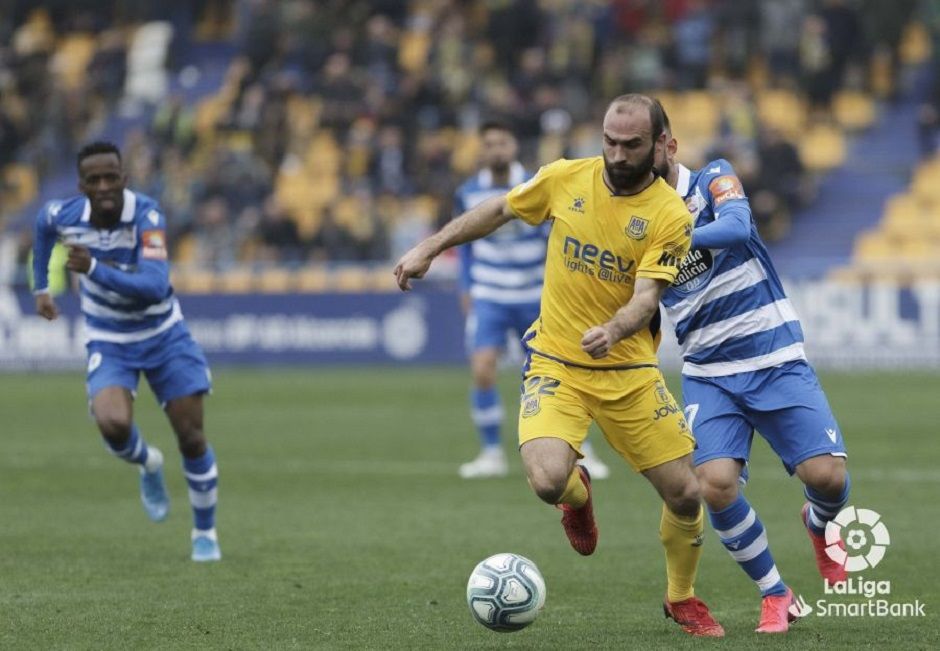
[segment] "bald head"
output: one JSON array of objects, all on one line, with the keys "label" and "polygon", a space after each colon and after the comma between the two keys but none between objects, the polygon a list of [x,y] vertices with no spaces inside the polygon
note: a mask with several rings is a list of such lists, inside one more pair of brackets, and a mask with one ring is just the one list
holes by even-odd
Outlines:
[{"label": "bald head", "polygon": [[646,126],[653,141],[658,139],[665,129],[666,116],[663,107],[659,101],[646,95],[640,94],[624,94],[613,99],[608,106],[605,116],[604,123],[606,128],[608,121],[622,122],[626,120],[633,120],[646,118]]},{"label": "bald head", "polygon": [[651,182],[655,156],[663,136],[665,116],[661,105],[655,100],[642,94],[630,94],[617,97],[609,104],[603,123],[605,169],[608,182],[612,189],[619,193],[632,193],[640,191]]}]

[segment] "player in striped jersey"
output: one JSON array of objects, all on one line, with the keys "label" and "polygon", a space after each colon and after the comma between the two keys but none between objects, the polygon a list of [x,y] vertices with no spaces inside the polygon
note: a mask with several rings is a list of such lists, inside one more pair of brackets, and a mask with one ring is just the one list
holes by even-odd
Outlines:
[{"label": "player in striped jersey", "polygon": [[79,188],[84,196],[46,203],[37,216],[34,245],[35,298],[38,314],[51,321],[59,314],[48,289],[48,269],[51,252],[58,239],[69,248],[67,269],[79,275],[88,355],[87,386],[91,410],[106,446],[114,455],[139,467],[141,500],[150,519],[157,522],[167,518],[169,503],[163,476],[163,454],[155,447],[146,443],[133,420],[133,404],[140,373],[144,374],[163,408],[178,439],[194,517],[191,558],[195,561],[213,561],[221,558],[215,527],[217,469],[213,450],[203,434],[203,397],[212,387],[207,360],[188,332],[169,280],[164,217],[154,199],[128,190],[119,150],[111,143],[98,142],[87,145],[78,154]]},{"label": "player in striped jersey", "polygon": [[[466,344],[470,355],[473,386],[471,393],[471,416],[480,438],[481,450],[476,458],[460,466],[459,473],[462,478],[481,478],[507,475],[507,458],[501,445],[501,431],[504,414],[496,384],[498,361],[511,331],[518,340],[539,315],[547,240],[549,229],[547,224],[531,226],[515,219],[488,236],[459,247],[461,304],[467,317]],[[532,177],[516,159],[518,148],[515,137],[508,126],[496,121],[488,121],[480,127],[483,168],[458,188],[455,195],[455,214],[459,215],[488,199],[505,193]],[[580,460],[594,478],[603,479],[609,475],[609,469],[594,453],[586,441],[582,448],[584,458]]]},{"label": "player in striped jersey", "polygon": [[831,583],[846,580],[845,569],[826,555],[825,526],[846,505],[850,485],[843,437],[818,380],[804,353],[802,328],[756,229],[742,185],[727,160],[716,160],[693,172],[675,161],[677,145],[667,121],[667,145],[656,169],[684,199],[694,219],[692,247],[671,287],[661,300],[673,325],[684,357],[682,376],[686,414],[697,443],[694,460],[713,527],[734,559],[756,583],[763,597],[758,633],[786,632],[795,615],[787,614],[794,595],[782,579],[772,558],[764,526],[740,490],[747,478],[747,465],[754,429],[759,430],[782,461],[788,473],[799,476],[807,500],[801,516],[814,546],[818,570]]}]

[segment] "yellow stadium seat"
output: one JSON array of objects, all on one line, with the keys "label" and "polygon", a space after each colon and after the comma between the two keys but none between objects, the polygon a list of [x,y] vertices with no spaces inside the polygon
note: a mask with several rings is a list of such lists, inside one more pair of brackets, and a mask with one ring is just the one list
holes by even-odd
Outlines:
[{"label": "yellow stadium seat", "polygon": [[59,78],[63,86],[68,89],[76,89],[81,87],[85,82],[88,65],[94,55],[96,47],[95,39],[92,35],[84,33],[73,33],[64,37],[53,58],[52,68]]},{"label": "yellow stadium seat", "polygon": [[395,276],[391,273],[390,266],[380,266],[371,271],[370,288],[376,291],[383,292],[394,292],[399,290]]},{"label": "yellow stadium seat", "polygon": [[902,37],[900,48],[900,54],[902,62],[909,65],[922,64],[932,55],[931,37],[926,27],[923,23],[915,21],[908,25]]},{"label": "yellow stadium seat", "polygon": [[403,70],[414,73],[423,70],[427,65],[431,44],[431,38],[427,31],[408,30],[402,36],[399,45],[399,64]]},{"label": "yellow stadium seat", "polygon": [[331,284],[333,289],[342,292],[361,292],[370,289],[370,271],[357,266],[355,267],[345,267],[338,270],[331,274]]},{"label": "yellow stadium seat", "polygon": [[311,293],[319,293],[328,291],[331,287],[329,274],[321,267],[308,267],[297,272],[295,278],[297,291]]},{"label": "yellow stadium seat", "polygon": [[194,236],[190,235],[184,235],[175,243],[172,251],[174,262],[181,264],[188,264],[192,263],[196,260],[198,245]]},{"label": "yellow stadium seat", "polygon": [[720,110],[717,102],[711,93],[704,91],[688,91],[682,95],[678,111],[675,118],[670,114],[671,121],[678,120],[677,124],[683,128],[675,127],[688,137],[701,136],[711,137],[716,133],[720,119]]},{"label": "yellow stadium seat", "polygon": [[220,291],[224,293],[250,293],[254,288],[254,275],[250,270],[242,269],[238,269],[219,274],[217,285]]},{"label": "yellow stadium seat", "polygon": [[922,237],[918,238],[909,238],[902,241],[900,247],[902,256],[913,260],[924,261],[930,261],[935,260],[940,253],[940,241],[929,237]]},{"label": "yellow stadium seat", "polygon": [[833,100],[833,110],[836,121],[843,128],[851,131],[855,131],[869,128],[875,122],[875,104],[871,97],[861,92],[849,90],[844,90],[837,93]]},{"label": "yellow stadium seat", "polygon": [[216,288],[216,276],[213,272],[202,269],[187,267],[174,267],[173,285],[175,289],[181,293],[188,294],[203,294],[212,293]]},{"label": "yellow stadium seat", "polygon": [[759,119],[768,126],[779,130],[789,137],[795,139],[801,138],[805,128],[807,109],[805,102],[792,91],[780,89],[771,89],[759,92],[756,99]]},{"label": "yellow stadium seat", "polygon": [[887,238],[878,231],[868,231],[857,237],[853,251],[853,255],[856,260],[864,262],[875,262],[888,261],[894,259],[897,253],[897,243]]},{"label": "yellow stadium seat", "polygon": [[845,161],[846,151],[845,138],[841,131],[836,128],[825,125],[819,125],[812,128],[802,136],[799,142],[800,157],[805,166],[813,171],[825,171],[841,165]]},{"label": "yellow stadium seat", "polygon": [[467,175],[474,171],[478,163],[480,148],[480,140],[478,136],[475,132],[464,132],[457,136],[451,159],[451,166],[454,171],[463,175]]},{"label": "yellow stadium seat", "polygon": [[295,274],[287,269],[279,268],[270,268],[263,271],[256,277],[256,285],[258,290],[265,293],[286,293],[292,290],[295,282]]},{"label": "yellow stadium seat", "polygon": [[8,190],[3,192],[2,203],[5,211],[12,212],[20,209],[34,199],[38,191],[38,176],[35,168],[29,165],[18,163],[13,163],[4,167],[2,171],[3,186]]}]

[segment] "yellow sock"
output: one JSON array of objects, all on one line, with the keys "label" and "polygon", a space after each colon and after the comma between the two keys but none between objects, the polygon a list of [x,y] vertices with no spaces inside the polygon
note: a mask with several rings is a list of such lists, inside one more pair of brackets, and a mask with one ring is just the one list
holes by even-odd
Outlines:
[{"label": "yellow sock", "polygon": [[566,487],[559,500],[559,504],[567,504],[577,509],[582,507],[588,501],[588,492],[577,466],[576,465],[572,472],[569,476]]},{"label": "yellow sock", "polygon": [[700,506],[698,514],[693,518],[680,516],[670,511],[664,503],[660,528],[660,538],[665,549],[667,581],[667,599],[671,602],[681,601],[694,596],[694,583],[696,576],[698,563],[701,555],[704,529],[703,511]]}]

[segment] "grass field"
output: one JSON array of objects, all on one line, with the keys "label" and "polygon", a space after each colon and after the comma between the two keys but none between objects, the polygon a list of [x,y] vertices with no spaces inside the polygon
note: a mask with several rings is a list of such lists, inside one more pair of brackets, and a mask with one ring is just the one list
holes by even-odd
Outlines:
[{"label": "grass field", "polygon": [[[0,376],[0,649],[289,648],[410,649],[606,649],[705,648],[932,649],[940,647],[940,599],[934,543],[940,521],[940,439],[937,422],[940,375],[829,375],[822,378],[849,442],[854,504],[881,512],[893,539],[883,562],[865,577],[892,581],[892,600],[926,602],[926,619],[809,617],[784,637],[759,640],[753,632],[759,610],[758,594],[709,530],[697,588],[728,631],[724,640],[693,640],[662,617],[663,559],[656,532],[660,506],[646,482],[619,464],[612,479],[594,485],[601,540],[594,557],[580,558],[568,547],[555,510],[538,502],[526,485],[515,454],[509,479],[468,483],[457,478],[456,467],[476,452],[466,406],[467,375],[463,369],[219,370],[206,428],[216,449],[221,473],[219,527],[224,561],[201,567],[188,561],[190,519],[184,483],[168,427],[148,391],[138,401],[138,422],[147,439],[167,452],[169,488],[174,501],[168,521],[157,526],[147,521],[137,498],[135,472],[105,453],[86,414],[80,375]],[[465,581],[476,561],[498,551],[516,551],[536,561],[545,576],[549,592],[544,612],[531,628],[512,634],[492,633],[472,621],[464,600]],[[762,515],[783,577],[812,604],[824,595],[799,518],[801,492],[761,441],[755,447],[749,497]],[[504,377],[505,398],[511,414],[517,377]],[[618,463],[601,441],[599,451],[612,464]]]}]

